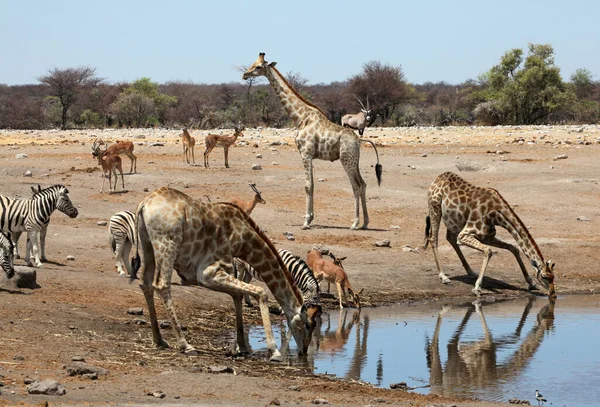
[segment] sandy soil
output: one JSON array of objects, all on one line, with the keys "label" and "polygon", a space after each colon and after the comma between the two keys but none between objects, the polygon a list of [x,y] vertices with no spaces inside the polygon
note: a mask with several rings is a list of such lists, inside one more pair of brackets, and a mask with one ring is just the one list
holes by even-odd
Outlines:
[{"label": "sandy soil", "polygon": [[[301,231],[305,206],[303,165],[293,143],[294,130],[247,130],[241,144],[230,150],[230,169],[224,169],[222,151],[213,151],[210,170],[202,167],[203,133],[197,131],[196,167],[183,164],[178,130],[0,131],[0,175],[3,195],[29,197],[31,185],[65,184],[81,215],[75,220],[58,213],[53,216],[48,235],[47,254],[50,261],[37,271],[39,289],[0,289],[0,398],[0,405],[34,405],[48,401],[51,405],[148,404],[268,405],[276,399],[283,405],[310,405],[314,399],[325,399],[334,405],[394,404],[399,405],[494,405],[490,403],[425,396],[344,382],[305,371],[302,367],[270,364],[260,357],[237,359],[227,356],[233,340],[234,314],[229,296],[194,287],[174,286],[174,300],[189,341],[200,351],[200,356],[186,357],[173,349],[157,350],[152,347],[149,325],[136,325],[126,311],[132,307],[146,307],[140,289],[117,275],[108,241],[107,227],[96,224],[120,210],[131,209],[150,191],[167,184],[199,199],[207,195],[214,201],[253,197],[248,182],[256,183],[268,204],[257,207],[252,216],[276,244],[303,256],[314,244],[326,244],[336,255],[349,257],[344,264],[355,289],[364,288],[364,304],[375,306],[396,301],[455,301],[471,298],[472,281],[467,278],[442,229],[440,252],[452,285],[440,284],[431,252],[403,251],[405,245],[415,248],[423,244],[427,187],[443,171],[454,171],[473,183],[497,188],[527,225],[547,259],[555,260],[558,294],[596,292],[600,287],[598,263],[600,209],[597,204],[600,197],[600,126],[554,127],[538,127],[370,129],[364,135],[377,143],[384,170],[382,187],[377,187],[374,173],[375,155],[371,146],[362,147],[361,172],[368,184],[367,196],[371,220],[369,230],[351,231],[353,200],[350,184],[339,162],[315,162],[315,228]],[[100,193],[100,170],[90,154],[91,143],[97,137],[106,141],[133,140],[136,144],[138,174],[125,176],[127,193]],[[494,255],[483,283],[484,297],[506,297],[530,295],[512,254],[501,251]],[[63,366],[79,355],[88,363],[111,371],[96,381],[68,376]],[[58,379],[68,391],[63,397],[27,395],[25,379]],[[226,365],[235,369],[235,374],[210,374],[210,365]],[[481,264],[481,254],[466,249],[467,257],[476,268]],[[244,316],[249,323],[260,320],[257,310],[247,309]],[[376,248],[373,242],[389,238],[392,248]],[[147,396],[147,392],[164,391],[164,399]],[[164,330],[165,339],[175,342],[172,331]],[[296,241],[288,241],[282,232],[293,232]],[[325,306],[335,310],[335,301],[326,299]],[[163,307],[158,303],[159,318],[166,319]],[[262,164],[262,171],[250,170],[253,164]],[[123,157],[124,169],[129,170],[129,160]],[[499,237],[511,239],[503,230]],[[22,175],[30,169],[32,177]]]}]

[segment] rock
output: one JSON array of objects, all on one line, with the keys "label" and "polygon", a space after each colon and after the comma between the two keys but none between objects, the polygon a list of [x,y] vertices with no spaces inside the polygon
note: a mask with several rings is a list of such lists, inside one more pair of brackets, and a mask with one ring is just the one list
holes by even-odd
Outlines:
[{"label": "rock", "polygon": [[143,188],[143,192],[149,192],[149,189],[147,188]]},{"label": "rock", "polygon": [[419,253],[419,250],[416,248],[412,248],[412,247],[408,245],[403,245],[402,248],[403,252],[410,252]]},{"label": "rock", "polygon": [[30,394],[60,395],[66,394],[66,389],[57,381],[48,379],[40,382],[35,382],[29,385],[26,390]]},{"label": "rock", "polygon": [[262,158],[263,157],[262,154],[258,154],[257,153],[256,158]]},{"label": "rock", "polygon": [[391,247],[391,243],[389,239],[383,239],[385,240],[375,242],[374,245],[377,247]]},{"label": "rock", "polygon": [[234,370],[230,367],[229,367],[222,365],[214,365],[209,367],[209,371],[212,373],[234,373]]},{"label": "rock", "polygon": [[589,222],[590,220],[590,219],[584,216],[578,216],[577,219],[577,221],[584,222]]},{"label": "rock", "polygon": [[287,240],[294,241],[295,239],[295,238],[292,232],[284,231],[283,234],[287,239]]},{"label": "rock", "polygon": [[281,141],[274,141],[269,144],[271,146],[278,146],[282,144]]},{"label": "rock", "polygon": [[268,404],[271,405],[279,406],[281,405],[280,401],[276,398],[275,398]]},{"label": "rock", "polygon": [[397,383],[394,383],[390,384],[390,389],[409,390],[411,389],[407,384],[406,382],[401,382]]},{"label": "rock", "polygon": [[20,355],[15,355],[13,358],[13,360],[20,361],[22,361],[26,359],[22,356]]},{"label": "rock", "polygon": [[[34,379],[30,378],[28,378],[28,377],[24,379],[23,383],[27,385],[34,383],[35,381]],[[0,387],[4,386],[2,385],[4,384],[0,385]]]},{"label": "rock", "polygon": [[23,159],[28,158],[28,155],[23,153],[18,153],[20,154],[16,154],[15,157],[17,159]]},{"label": "rock", "polygon": [[325,182],[326,180],[327,179],[320,178],[319,177],[318,182]]},{"label": "rock", "polygon": [[96,373],[98,375],[105,375],[109,373],[109,370],[103,368],[90,365],[80,362],[74,362],[76,363],[66,365],[65,368],[69,376],[80,376],[88,374],[92,374]]},{"label": "rock", "polygon": [[71,361],[78,362],[83,362],[85,361],[84,357],[80,356],[73,356],[71,359]]},{"label": "rock", "polygon": [[400,229],[400,226],[396,225],[391,225],[390,228],[391,230]]},{"label": "rock", "polygon": [[22,175],[25,177],[32,177],[32,172],[29,170],[28,170]]},{"label": "rock", "polygon": [[568,157],[568,155],[566,154],[561,154],[556,156],[555,156],[554,160],[567,159]]},{"label": "rock", "polygon": [[259,164],[255,164],[253,165],[252,165],[251,169],[254,170],[262,170],[262,166]]},{"label": "rock", "polygon": [[147,164],[155,164],[155,162],[153,161],[148,161]]},{"label": "rock", "polygon": [[316,405],[324,404],[322,405],[329,404],[329,401],[325,399],[315,399],[310,402],[313,404],[318,404]]},{"label": "rock", "polygon": [[159,323],[159,327],[162,329],[170,329],[171,327],[171,322],[167,321],[160,321]]},{"label": "rock", "polygon": [[144,319],[138,318],[137,318],[132,321],[134,324],[141,325],[146,325],[147,323]]},{"label": "rock", "polygon": [[97,224],[99,226],[105,226],[107,225],[107,221],[98,221]]},{"label": "rock", "polygon": [[293,385],[288,387],[288,390],[295,391],[299,391],[301,390],[300,386],[296,385]]},{"label": "rock", "polygon": [[153,397],[162,399],[163,398],[167,396],[161,391],[153,391],[155,392],[150,392],[146,394],[149,396],[153,396]]},{"label": "rock", "polygon": [[517,404],[530,405],[530,402],[527,400],[523,400],[515,398],[512,398],[508,400],[509,405],[510,404]]},{"label": "rock", "polygon": [[584,131],[583,127],[579,127],[581,128],[576,129],[577,134],[578,133],[582,133]]},{"label": "rock", "polygon": [[427,153],[426,152],[422,154],[421,153],[421,157],[427,157]]},{"label": "rock", "polygon": [[98,373],[94,372],[95,373],[87,373],[82,375],[82,377],[88,379],[93,380],[97,380],[98,378]]},{"label": "rock", "polygon": [[75,256],[71,255],[68,255],[66,259],[68,260],[66,261],[73,261],[75,260]]},{"label": "rock", "polygon": [[152,142],[148,144],[151,147],[160,147],[165,145],[164,143],[158,142]]},{"label": "rock", "polygon": [[137,135],[135,136],[134,137],[134,138],[139,139],[144,139],[147,137],[144,135]]},{"label": "rock", "polygon": [[143,315],[143,308],[139,308],[135,307],[137,308],[130,308],[127,310],[127,314],[132,315]]}]

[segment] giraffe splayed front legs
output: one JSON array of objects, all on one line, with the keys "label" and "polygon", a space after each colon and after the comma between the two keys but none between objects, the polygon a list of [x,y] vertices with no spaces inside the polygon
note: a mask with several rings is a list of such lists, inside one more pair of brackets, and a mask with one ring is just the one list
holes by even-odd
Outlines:
[{"label": "giraffe splayed front legs", "polygon": [[[245,283],[233,277],[233,257],[243,259],[255,268],[281,306],[298,346],[299,354],[305,354],[321,311],[307,314],[307,309],[302,306],[302,298],[299,291],[273,245],[252,220],[237,206],[225,203],[215,204],[196,201],[181,192],[165,187],[152,193],[141,202],[136,213],[138,237],[137,241],[143,252],[144,266],[141,287],[148,305],[154,342],[159,348],[168,346],[161,336],[155,311],[154,298],[155,291],[164,303],[173,324],[179,347],[184,353],[195,353],[195,349],[186,341],[173,306],[171,296],[171,285],[172,271],[176,270],[182,280],[232,295],[236,314],[237,348],[241,353],[250,353],[250,348],[243,328],[242,309],[242,299],[245,294],[258,298],[268,346],[273,361],[282,358],[276,345],[271,326],[266,293],[262,288]],[[134,279],[140,263],[136,247],[136,256],[132,262]]]},{"label": "giraffe splayed front legs", "polygon": [[373,146],[377,155],[377,163],[375,167],[378,184],[381,183],[382,168],[379,162],[377,149],[374,143],[368,140],[361,139],[350,129],[341,126],[329,121],[321,109],[304,99],[287,81],[275,67],[275,62],[269,63],[264,59],[265,53],[260,53],[258,58],[243,75],[244,80],[252,77],[265,76],[269,81],[299,131],[295,139],[296,145],[301,155],[305,171],[306,214],[302,229],[309,229],[314,218],[313,195],[314,191],[313,168],[313,159],[332,161],[340,160],[352,186],[355,202],[354,218],[351,229],[358,229],[360,220],[360,209],[362,205],[363,217],[362,229],[367,229],[369,222],[366,199],[366,183],[361,176],[359,168],[360,150],[360,142],[368,142]]},{"label": "giraffe splayed front legs", "polygon": [[[473,292],[479,296],[484,275],[492,255],[491,246],[508,250],[515,256],[530,290],[536,287],[521,258],[519,247],[530,261],[536,272],[536,278],[546,288],[550,298],[555,296],[554,276],[553,269],[555,264],[551,261],[545,262],[540,250],[525,226],[502,196],[494,189],[474,186],[453,173],[447,172],[437,177],[430,187],[428,195],[429,215],[426,220],[425,247],[431,242],[434,256],[440,279],[445,285],[451,281],[442,269],[437,251],[439,229],[442,218],[447,228],[447,239],[456,252],[468,275],[477,278]],[[472,271],[458,244],[467,246],[484,253],[484,260],[479,274]],[[514,237],[519,248],[496,238],[496,226],[503,227]]]}]

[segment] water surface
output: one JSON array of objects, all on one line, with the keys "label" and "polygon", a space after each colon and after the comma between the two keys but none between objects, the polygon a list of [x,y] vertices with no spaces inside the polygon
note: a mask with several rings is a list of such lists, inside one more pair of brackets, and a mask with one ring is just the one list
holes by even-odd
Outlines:
[{"label": "water surface", "polygon": [[[392,383],[405,382],[415,392],[479,398],[484,400],[507,401],[511,398],[525,399],[536,405],[535,390],[539,389],[548,401],[547,405],[595,407],[600,405],[600,350],[600,296],[567,296],[554,301],[541,297],[536,297],[492,303],[451,306],[436,304],[366,308],[359,312],[353,309],[332,312],[323,315],[323,323],[311,346],[308,361],[315,373],[329,373],[344,378],[365,381],[386,388]],[[251,329],[251,344],[254,350],[265,349],[262,327]],[[291,354],[295,354],[295,342],[290,340]]]}]

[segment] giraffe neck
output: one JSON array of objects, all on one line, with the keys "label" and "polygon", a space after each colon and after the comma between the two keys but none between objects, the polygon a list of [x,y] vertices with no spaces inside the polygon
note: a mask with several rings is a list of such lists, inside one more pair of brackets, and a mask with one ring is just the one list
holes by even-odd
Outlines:
[{"label": "giraffe neck", "polygon": [[321,110],[304,99],[287,81],[275,67],[270,67],[266,72],[266,76],[283,105],[285,109],[297,126],[298,128],[302,128],[312,121],[319,120],[324,115]]},{"label": "giraffe neck", "polygon": [[505,228],[513,237],[516,241],[519,247],[532,263],[535,266],[534,262],[538,264],[538,268],[543,267],[544,261],[542,253],[526,227],[520,219],[504,199],[500,197],[504,204],[503,208],[497,212],[501,215],[499,218],[499,225]]}]

